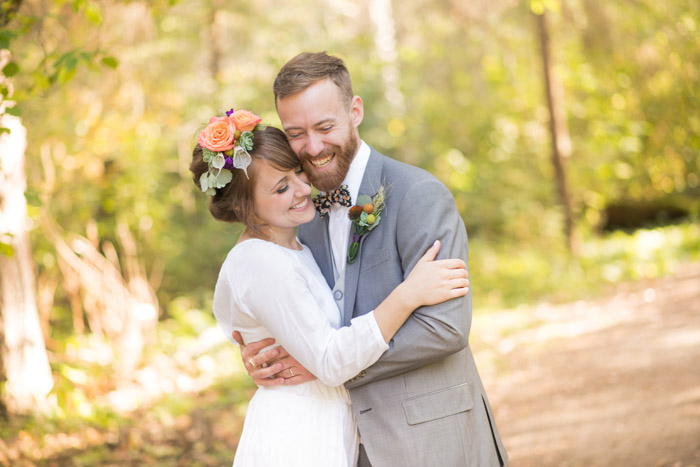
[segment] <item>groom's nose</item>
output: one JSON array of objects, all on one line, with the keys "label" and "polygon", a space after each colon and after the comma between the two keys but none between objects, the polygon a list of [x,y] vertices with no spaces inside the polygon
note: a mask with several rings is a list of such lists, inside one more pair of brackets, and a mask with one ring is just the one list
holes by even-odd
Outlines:
[{"label": "groom's nose", "polygon": [[314,157],[321,153],[324,149],[324,145],[320,135],[312,131],[307,138],[307,145],[306,152]]}]

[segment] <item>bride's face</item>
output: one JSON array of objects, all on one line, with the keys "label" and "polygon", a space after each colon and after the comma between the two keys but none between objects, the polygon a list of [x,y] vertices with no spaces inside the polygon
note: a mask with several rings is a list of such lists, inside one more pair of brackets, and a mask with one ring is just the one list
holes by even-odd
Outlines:
[{"label": "bride's face", "polygon": [[292,229],[313,219],[315,211],[310,198],[311,188],[308,178],[300,167],[294,170],[281,171],[264,161],[259,161],[259,165],[256,169],[256,183],[254,189],[254,205],[255,213],[261,223],[270,226],[273,230]]}]

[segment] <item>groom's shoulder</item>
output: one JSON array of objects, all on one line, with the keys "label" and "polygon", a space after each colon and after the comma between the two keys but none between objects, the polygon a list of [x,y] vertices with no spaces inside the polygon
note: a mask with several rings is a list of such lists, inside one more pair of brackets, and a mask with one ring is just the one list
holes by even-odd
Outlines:
[{"label": "groom's shoulder", "polygon": [[377,152],[377,153],[383,160],[383,173],[386,177],[399,178],[403,181],[410,183],[415,183],[424,180],[430,180],[442,184],[436,177],[426,170],[416,166],[411,165],[393,158]]},{"label": "groom's shoulder", "polygon": [[401,187],[401,191],[411,191],[418,192],[437,190],[445,194],[449,193],[449,189],[431,173],[423,169],[392,158],[382,154],[378,153],[383,160],[382,169],[382,177],[387,184],[395,188]]}]

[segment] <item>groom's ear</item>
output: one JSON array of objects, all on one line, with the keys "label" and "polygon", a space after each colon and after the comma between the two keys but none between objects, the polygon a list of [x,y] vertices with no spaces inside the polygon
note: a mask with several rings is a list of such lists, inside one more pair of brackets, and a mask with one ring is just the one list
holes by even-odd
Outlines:
[{"label": "groom's ear", "polygon": [[362,98],[356,95],[352,99],[350,109],[350,116],[354,127],[357,128],[362,123],[364,115],[364,110]]}]

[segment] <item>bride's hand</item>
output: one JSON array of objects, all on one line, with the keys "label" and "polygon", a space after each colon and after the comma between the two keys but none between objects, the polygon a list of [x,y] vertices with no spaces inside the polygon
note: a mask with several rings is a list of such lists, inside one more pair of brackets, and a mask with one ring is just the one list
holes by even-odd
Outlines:
[{"label": "bride's hand", "polygon": [[440,248],[440,242],[436,241],[418,262],[404,282],[404,292],[415,308],[437,304],[448,300],[466,295],[469,291],[469,280],[465,262],[459,258],[454,259],[434,260]]}]

